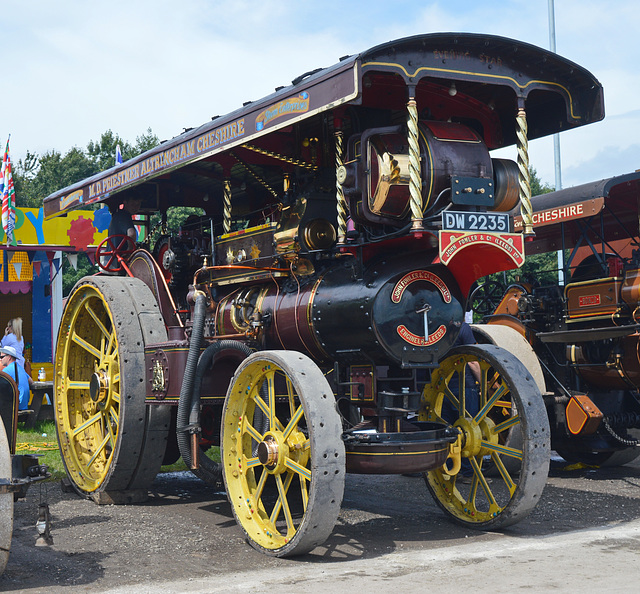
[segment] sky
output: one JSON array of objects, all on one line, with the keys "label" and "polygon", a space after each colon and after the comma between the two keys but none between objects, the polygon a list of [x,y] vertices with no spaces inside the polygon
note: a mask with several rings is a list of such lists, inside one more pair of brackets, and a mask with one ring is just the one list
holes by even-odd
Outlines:
[{"label": "sky", "polygon": [[[306,71],[335,64],[340,57],[361,52],[383,42],[415,34],[450,31],[495,34],[549,48],[549,0],[454,0],[433,2],[428,0],[259,0],[108,0],[20,0],[0,0],[0,35],[3,68],[0,101],[0,144],[11,134],[11,154],[14,162],[31,152],[41,154],[54,149],[64,154],[74,146],[82,148],[109,129],[131,144],[150,128],[162,141],[240,107],[246,101],[260,99]],[[605,87],[605,120],[560,135],[562,186],[566,187],[640,170],[640,48],[638,28],[640,9],[639,0],[555,0],[556,52],[590,70]],[[553,142],[549,137],[530,143],[530,161],[544,183],[555,185]]]}]

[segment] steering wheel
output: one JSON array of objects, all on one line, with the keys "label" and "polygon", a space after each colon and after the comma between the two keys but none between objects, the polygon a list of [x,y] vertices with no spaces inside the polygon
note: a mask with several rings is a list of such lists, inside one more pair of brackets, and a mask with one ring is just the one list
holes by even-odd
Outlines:
[{"label": "steering wheel", "polygon": [[489,281],[477,286],[470,295],[468,301],[473,310],[483,316],[489,315],[494,312],[501,300],[504,293],[504,289],[502,285],[495,281]]},{"label": "steering wheel", "polygon": [[123,264],[137,249],[136,244],[132,238],[126,235],[113,235],[108,237],[100,243],[96,249],[96,262],[102,270],[113,273],[122,271],[124,268]]}]

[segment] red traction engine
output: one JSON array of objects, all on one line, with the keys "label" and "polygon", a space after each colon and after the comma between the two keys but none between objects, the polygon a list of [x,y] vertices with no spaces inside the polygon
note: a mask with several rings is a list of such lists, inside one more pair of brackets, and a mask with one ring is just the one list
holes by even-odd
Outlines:
[{"label": "red traction engine", "polygon": [[[185,133],[117,167],[50,196],[44,201],[47,217],[94,202],[114,210],[129,199],[139,199],[147,246],[127,245],[127,238],[109,237],[96,251],[104,273],[80,280],[67,300],[56,351],[56,414],[60,446],[70,480],[79,492],[100,502],[142,500],[161,465],[181,457],[204,481],[224,483],[235,518],[252,546],[273,556],[307,553],[331,534],[342,501],[345,473],[421,473],[439,506],[457,522],[486,530],[515,523],[535,506],[546,480],[549,452],[548,423],[538,386],[515,356],[499,346],[462,344],[465,297],[479,277],[522,264],[524,236],[513,232],[510,209],[522,202],[527,213],[527,140],[602,118],[602,88],[589,72],[551,53],[510,39],[466,34],[436,34],[390,42],[298,78],[268,97]],[[199,207],[176,234],[151,232],[165,227],[171,208]],[[520,163],[491,157],[491,150],[515,144]]]}]

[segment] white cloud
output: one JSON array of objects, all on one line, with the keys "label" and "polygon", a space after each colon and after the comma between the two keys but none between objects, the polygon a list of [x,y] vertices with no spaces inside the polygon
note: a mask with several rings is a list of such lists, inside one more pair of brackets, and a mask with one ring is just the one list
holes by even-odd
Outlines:
[{"label": "white cloud", "polygon": [[[548,47],[547,1],[543,0],[465,0],[456,2],[407,0],[373,0],[313,2],[309,0],[243,0],[231,2],[200,0],[149,0],[129,1],[34,0],[8,4],[2,12],[5,83],[0,124],[0,141],[11,131],[14,159],[29,150],[39,152],[83,146],[109,128],[131,142],[149,127],[162,139],[181,133],[183,127],[199,126],[212,116],[235,110],[245,101],[259,99],[306,71],[335,63],[340,56],[361,51],[394,38],[435,31],[470,31],[501,35]],[[562,135],[562,162],[568,178],[586,182],[599,168],[585,166],[603,154],[603,147],[612,146],[620,152],[619,166],[633,160],[640,103],[640,76],[636,26],[640,12],[636,0],[622,0],[610,5],[594,0],[564,0],[556,3],[557,51],[590,70],[605,85],[606,121]],[[532,142],[532,161],[545,181],[553,184],[553,154],[549,140]]]}]

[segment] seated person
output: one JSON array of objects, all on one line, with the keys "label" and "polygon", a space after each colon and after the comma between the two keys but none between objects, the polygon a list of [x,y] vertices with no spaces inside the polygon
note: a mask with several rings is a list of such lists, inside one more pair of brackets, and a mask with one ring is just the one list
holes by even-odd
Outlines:
[{"label": "seated person", "polygon": [[112,214],[112,218],[109,225],[108,236],[119,235],[125,235],[131,238],[135,242],[137,238],[137,232],[131,216],[138,213],[142,201],[138,198],[126,198],[122,204],[122,208],[118,207]]},{"label": "seated person", "polygon": [[22,366],[16,363],[18,356],[15,348],[8,346],[6,347],[0,347],[0,371],[4,371],[8,375],[15,381],[18,386],[19,392],[19,410],[27,410],[30,398],[29,377]]},{"label": "seated person", "polygon": [[22,317],[18,317],[9,320],[6,327],[4,335],[0,341],[0,346],[3,347],[11,346],[16,350],[18,363],[24,368],[25,360],[23,355],[24,345],[24,339],[22,335]]},{"label": "seated person", "polygon": [[[127,198],[122,203],[117,205],[114,210],[110,207],[112,216],[108,229],[108,236],[128,236],[134,247],[137,239],[137,233],[132,216],[138,213],[142,201],[138,198]],[[131,249],[132,245],[127,242],[123,239],[113,241],[109,247],[109,255],[100,256],[100,263],[101,267],[105,268],[108,274],[114,274],[121,268],[114,257],[114,252],[120,252]]]}]

